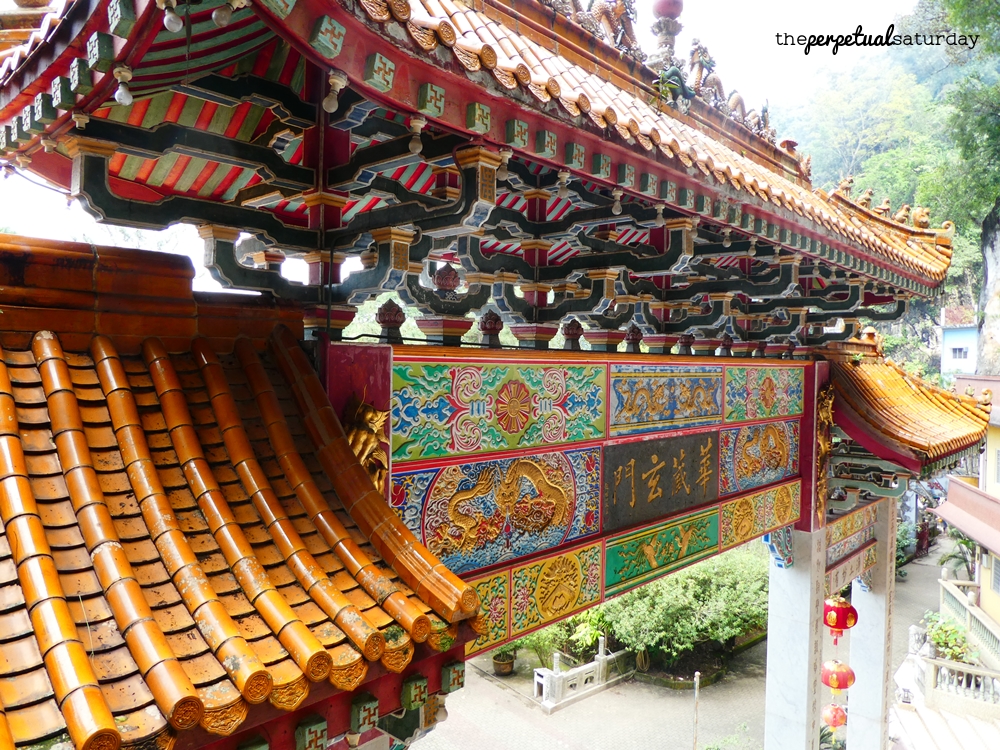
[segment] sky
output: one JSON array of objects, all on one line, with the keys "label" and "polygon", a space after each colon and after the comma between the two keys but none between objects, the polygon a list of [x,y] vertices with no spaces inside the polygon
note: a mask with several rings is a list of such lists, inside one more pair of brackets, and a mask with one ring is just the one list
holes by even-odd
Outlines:
[{"label": "sky", "polygon": [[[828,49],[815,49],[807,57],[800,47],[778,46],[775,33],[808,34],[850,34],[860,23],[866,33],[882,33],[895,16],[911,11],[917,0],[839,0],[822,4],[800,0],[688,0],[680,18],[683,28],[676,45],[676,55],[686,59],[695,37],[705,45],[716,62],[716,70],[728,95],[734,88],[744,97],[747,107],[759,110],[766,100],[772,107],[791,106],[822,83],[824,69],[847,70],[857,63],[865,51],[854,48],[842,49],[835,58]],[[18,233],[52,239],[69,240],[160,250],[188,255],[198,270],[194,288],[204,290],[221,288],[204,269],[201,260],[201,242],[192,226],[176,226],[162,232],[117,229],[97,223],[82,207],[59,192],[38,185],[19,175],[0,180],[0,225]],[[648,53],[656,49],[650,0],[636,0],[639,16],[638,29],[641,45]],[[285,275],[304,282],[305,263],[285,263]],[[13,0],[0,0],[0,7],[10,6]],[[791,133],[779,133],[779,138],[796,136]]]}]

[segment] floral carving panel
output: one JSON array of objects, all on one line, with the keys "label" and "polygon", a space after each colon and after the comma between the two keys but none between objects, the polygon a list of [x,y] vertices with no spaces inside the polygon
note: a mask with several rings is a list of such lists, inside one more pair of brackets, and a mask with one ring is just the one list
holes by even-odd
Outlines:
[{"label": "floral carving panel", "polygon": [[800,502],[801,484],[799,480],[723,503],[719,511],[720,537],[720,547],[723,551],[798,520],[800,513]]},{"label": "floral carving panel", "polygon": [[505,570],[490,576],[472,581],[480,600],[487,623],[486,633],[478,636],[476,640],[466,645],[466,655],[492,648],[508,639],[509,635],[508,617],[509,611],[509,571]]},{"label": "floral carving panel", "polygon": [[719,519],[718,508],[714,506],[709,509],[669,521],[659,525],[610,539],[606,542],[605,563],[605,596],[616,595],[682,567],[717,553],[719,540]]},{"label": "floral carving panel", "polygon": [[392,435],[393,461],[405,461],[547,446],[603,438],[605,434],[605,391],[606,369],[604,365],[588,366],[477,363],[457,365],[435,361],[402,361],[393,366]]},{"label": "floral carving panel", "polygon": [[600,528],[601,451],[598,447],[561,452],[552,452],[514,458],[493,459],[409,472],[396,472],[393,477],[391,505],[417,537],[453,571],[460,573],[475,570],[535,553],[598,532]]},{"label": "floral carving panel", "polygon": [[725,422],[751,421],[799,415],[803,412],[804,386],[804,369],[796,367],[727,367],[725,382]]},{"label": "floral carving panel", "polygon": [[800,441],[798,419],[789,421],[749,425],[721,430],[720,438],[720,496],[749,490],[779,481],[798,474]]},{"label": "floral carving panel", "polygon": [[609,397],[611,437],[717,424],[722,421],[722,392],[723,370],[722,366],[705,366],[612,364]]},{"label": "floral carving panel", "polygon": [[511,576],[511,637],[516,637],[528,631],[565,617],[597,603],[601,598],[601,543],[592,545],[513,569]]}]

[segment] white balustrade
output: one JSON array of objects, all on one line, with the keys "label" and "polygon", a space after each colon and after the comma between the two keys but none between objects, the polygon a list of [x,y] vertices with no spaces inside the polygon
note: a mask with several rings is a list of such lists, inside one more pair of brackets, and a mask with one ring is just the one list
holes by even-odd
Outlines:
[{"label": "white balustrade", "polygon": [[534,670],[534,693],[546,713],[550,713],[607,688],[632,675],[635,670],[623,669],[628,659],[626,650],[611,653],[607,652],[604,636],[599,638],[598,651],[593,661],[562,671],[561,666],[561,655],[558,651],[553,656],[553,669],[539,668]]}]

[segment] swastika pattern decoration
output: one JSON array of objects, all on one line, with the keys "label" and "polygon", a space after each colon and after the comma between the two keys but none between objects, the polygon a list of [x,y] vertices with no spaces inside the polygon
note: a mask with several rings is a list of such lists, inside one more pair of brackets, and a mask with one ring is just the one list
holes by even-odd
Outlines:
[{"label": "swastika pattern decoration", "polygon": [[346,32],[345,28],[333,19],[324,15],[316,20],[310,40],[310,45],[326,58],[331,59],[340,54]]},{"label": "swastika pattern decoration", "polygon": [[433,84],[425,83],[420,86],[418,93],[418,111],[424,114],[435,117],[443,116],[446,99],[444,89]]},{"label": "swastika pattern decoration", "polygon": [[320,716],[313,715],[305,718],[297,726],[295,732],[295,750],[326,750],[327,738],[327,720]]}]

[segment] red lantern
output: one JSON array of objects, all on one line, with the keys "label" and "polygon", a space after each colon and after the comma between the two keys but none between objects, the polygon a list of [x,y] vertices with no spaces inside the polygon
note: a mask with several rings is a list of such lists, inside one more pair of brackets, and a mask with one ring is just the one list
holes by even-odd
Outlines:
[{"label": "red lantern", "polygon": [[847,715],[845,710],[839,705],[835,703],[831,703],[824,707],[822,713],[822,718],[825,724],[830,727],[835,731],[838,727],[845,725],[847,722]]},{"label": "red lantern", "polygon": [[855,680],[855,674],[849,666],[837,660],[832,660],[823,664],[821,677],[822,683],[830,688],[834,695],[839,694],[842,690],[846,690],[854,684]]},{"label": "red lantern", "polygon": [[829,628],[834,640],[834,645],[837,645],[839,637],[843,635],[844,630],[852,628],[857,622],[858,614],[855,608],[844,598],[839,595],[826,600],[824,604],[824,613],[823,618],[824,622]]}]

